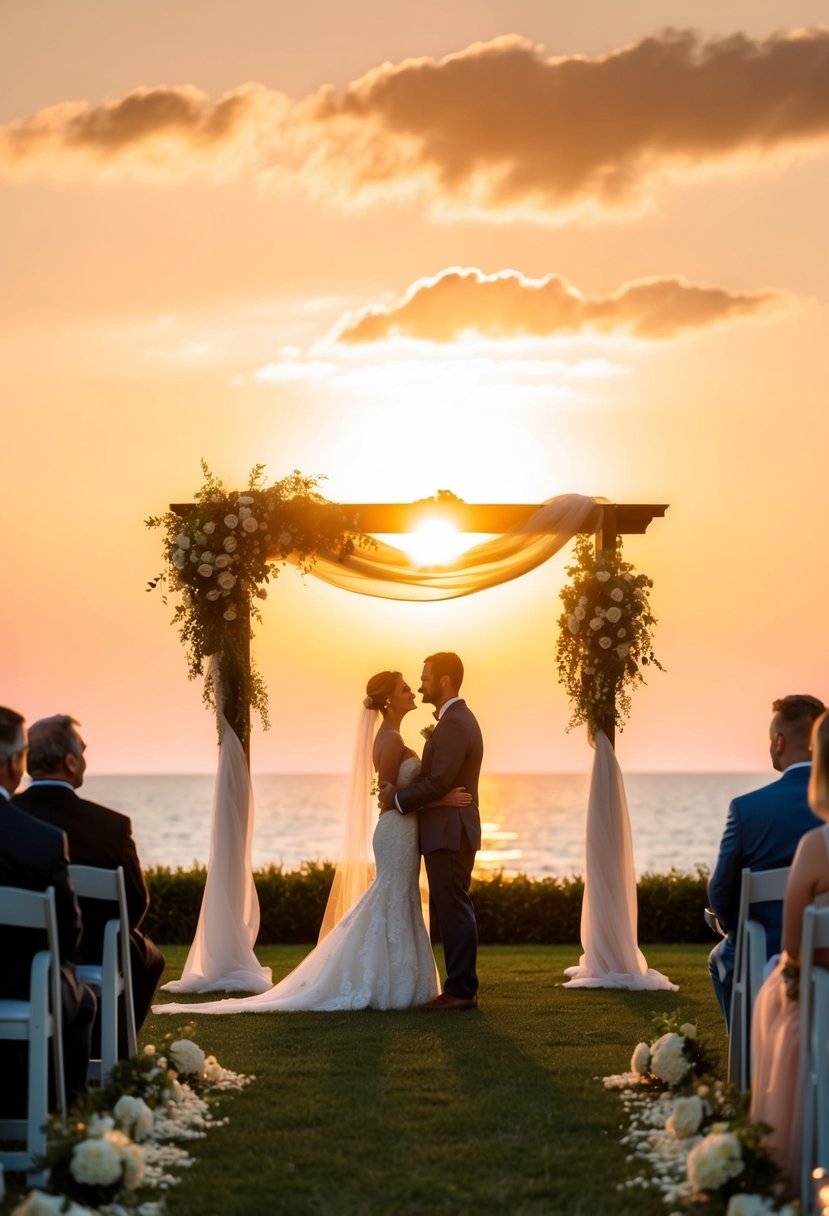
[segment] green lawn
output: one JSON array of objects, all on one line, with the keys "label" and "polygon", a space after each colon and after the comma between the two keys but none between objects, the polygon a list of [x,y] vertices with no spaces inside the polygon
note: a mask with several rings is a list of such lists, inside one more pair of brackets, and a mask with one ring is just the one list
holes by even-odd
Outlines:
[{"label": "green lawn", "polygon": [[[249,1089],[221,1098],[220,1110],[231,1122],[193,1146],[199,1162],[168,1197],[169,1216],[253,1216],[261,1213],[322,1214],[453,1213],[563,1214],[581,1216],[609,1213],[668,1216],[662,1202],[641,1192],[623,1195],[615,1187],[626,1175],[622,1110],[618,1094],[604,1090],[598,1077],[626,1070],[633,1045],[651,1034],[652,1014],[677,1010],[697,1027],[725,1066],[725,1033],[706,972],[707,945],[645,946],[648,962],[681,986],[677,994],[562,989],[562,968],[577,962],[578,949],[559,946],[488,946],[480,949],[480,1009],[474,1013],[398,1013],[260,1014],[195,1019],[195,1031],[185,1018],[150,1017],[141,1040],[161,1045],[164,1035],[190,1033],[227,1068],[257,1074]],[[304,955],[305,947],[274,946],[256,951],[279,979]],[[168,976],[178,976],[186,950],[170,946]]]}]

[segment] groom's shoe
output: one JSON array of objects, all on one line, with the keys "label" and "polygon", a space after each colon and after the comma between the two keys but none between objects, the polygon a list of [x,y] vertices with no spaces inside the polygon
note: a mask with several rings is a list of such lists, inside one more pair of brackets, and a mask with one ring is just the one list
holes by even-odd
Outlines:
[{"label": "groom's shoe", "polygon": [[476,1009],[478,1005],[477,997],[465,998],[458,997],[444,992],[435,998],[419,1006],[420,1010],[428,1011],[439,1010],[465,1010]]}]

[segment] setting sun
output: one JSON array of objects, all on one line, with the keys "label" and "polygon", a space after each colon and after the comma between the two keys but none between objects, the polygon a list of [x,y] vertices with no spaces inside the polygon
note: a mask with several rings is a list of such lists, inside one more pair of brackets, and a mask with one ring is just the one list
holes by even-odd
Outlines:
[{"label": "setting sun", "polygon": [[450,562],[472,544],[468,537],[458,531],[452,524],[440,519],[429,519],[419,526],[414,533],[407,534],[399,538],[398,544],[419,566],[435,566]]}]

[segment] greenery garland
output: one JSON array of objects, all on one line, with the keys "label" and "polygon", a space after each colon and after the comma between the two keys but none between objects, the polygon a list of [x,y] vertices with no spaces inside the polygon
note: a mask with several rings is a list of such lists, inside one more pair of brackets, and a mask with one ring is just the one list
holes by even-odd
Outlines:
[{"label": "greenery garland", "polygon": [[[300,573],[309,573],[320,550],[336,554],[344,561],[355,550],[356,530],[339,507],[319,494],[319,478],[308,478],[297,470],[269,486],[265,484],[265,465],[253,467],[244,493],[229,491],[201,460],[205,483],[195,492],[193,505],[146,519],[147,527],[163,529],[165,569],[148,583],[147,591],[162,587],[165,604],[168,589],[180,597],[171,622],[176,625],[186,650],[190,679],[204,674],[206,658],[217,656],[224,714],[243,744],[246,740],[251,708],[259,714],[265,730],[268,726],[266,685],[249,654],[249,641],[253,636],[252,621],[262,621],[259,603],[267,597],[267,585],[289,560]],[[205,683],[204,700],[216,710],[216,690],[210,674]]]},{"label": "greenery garland", "polygon": [[594,551],[593,539],[579,534],[574,545],[574,564],[566,568],[572,581],[560,591],[564,609],[560,617],[556,658],[559,679],[571,700],[571,715],[567,730],[585,723],[592,735],[611,724],[622,730],[629,715],[632,691],[645,681],[642,668],[652,666],[664,670],[652,651],[652,631],[657,622],[650,611],[649,594],[653,581],[643,574],[637,574],[632,565],[622,559],[620,537],[614,550]]}]

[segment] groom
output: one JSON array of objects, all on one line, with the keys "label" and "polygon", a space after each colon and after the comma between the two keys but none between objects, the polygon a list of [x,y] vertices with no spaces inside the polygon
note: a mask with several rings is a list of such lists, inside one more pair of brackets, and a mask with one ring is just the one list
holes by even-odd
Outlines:
[{"label": "groom", "polygon": [[[388,783],[381,788],[380,800],[383,811],[395,809],[402,814],[418,811],[420,850],[424,857],[432,902],[437,914],[447,972],[443,993],[421,1008],[440,1010],[463,1010],[477,1008],[477,927],[473,905],[468,893],[475,856],[482,840],[478,803],[478,782],[483,752],[482,734],[476,719],[459,695],[464,672],[460,658],[452,652],[440,652],[425,659],[419,689],[424,703],[434,705],[437,724],[423,751],[420,780],[400,790]],[[467,788],[473,801],[466,807],[440,806],[440,799],[455,787]]]}]

